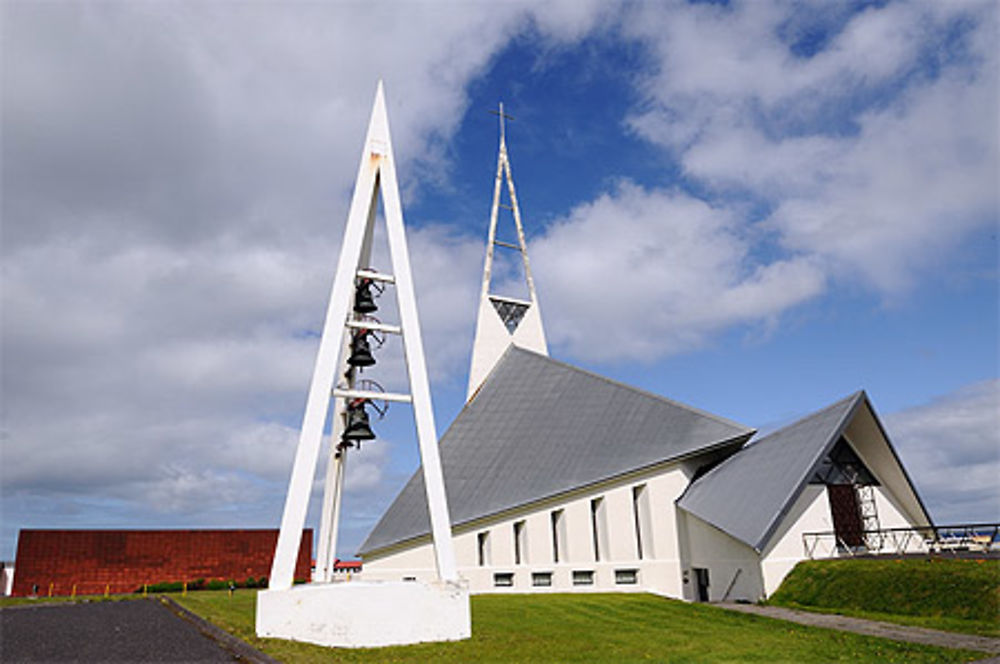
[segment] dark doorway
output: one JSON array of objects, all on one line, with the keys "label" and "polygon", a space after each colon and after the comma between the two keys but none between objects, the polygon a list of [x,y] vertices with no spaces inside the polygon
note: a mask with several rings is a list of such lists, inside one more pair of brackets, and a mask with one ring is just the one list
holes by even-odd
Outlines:
[{"label": "dark doorway", "polygon": [[852,484],[831,484],[827,486],[832,517],[838,546],[857,547],[863,545],[863,528],[856,490]]},{"label": "dark doorway", "polygon": [[697,594],[697,600],[700,602],[709,602],[709,570],[705,568],[693,568],[695,575]]}]

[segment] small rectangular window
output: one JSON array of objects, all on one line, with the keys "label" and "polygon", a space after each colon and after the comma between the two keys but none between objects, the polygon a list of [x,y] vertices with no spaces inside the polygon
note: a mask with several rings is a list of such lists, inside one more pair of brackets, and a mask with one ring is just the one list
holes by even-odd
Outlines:
[{"label": "small rectangular window", "polygon": [[648,558],[655,558],[655,553],[653,549],[653,522],[651,510],[651,502],[647,485],[644,484],[632,487],[633,504],[633,517],[637,559],[642,560]]},{"label": "small rectangular window", "polygon": [[488,566],[490,563],[490,550],[489,531],[485,531],[477,534],[477,560],[479,566]]},{"label": "small rectangular window", "polygon": [[562,556],[565,556],[565,531],[564,514],[563,510],[556,510],[550,513],[551,524],[553,562],[559,563]]},{"label": "small rectangular window", "polygon": [[591,520],[594,560],[598,562],[602,559],[602,552],[606,555],[608,550],[607,539],[606,519],[603,498],[595,498],[590,502],[591,512]]},{"label": "small rectangular window", "polygon": [[532,574],[532,585],[538,587],[547,587],[552,585],[552,572],[536,572]]},{"label": "small rectangular window", "polygon": [[643,540],[642,533],[643,533],[641,513],[641,501],[646,485],[634,486],[632,492],[633,502],[632,500],[634,529],[636,542],[637,556],[639,560],[643,560]]},{"label": "small rectangular window", "polygon": [[514,541],[514,549],[515,565],[527,564],[526,527],[526,522],[523,520],[513,523]]},{"label": "small rectangular window", "polygon": [[627,585],[632,585],[637,584],[637,577],[638,571],[635,569],[620,569],[615,571],[615,580],[616,584]]},{"label": "small rectangular window", "polygon": [[573,585],[593,585],[594,581],[594,572],[591,570],[575,570],[572,574],[572,579]]},{"label": "small rectangular window", "polygon": [[497,587],[512,587],[514,584],[514,574],[509,572],[494,573],[494,585]]}]

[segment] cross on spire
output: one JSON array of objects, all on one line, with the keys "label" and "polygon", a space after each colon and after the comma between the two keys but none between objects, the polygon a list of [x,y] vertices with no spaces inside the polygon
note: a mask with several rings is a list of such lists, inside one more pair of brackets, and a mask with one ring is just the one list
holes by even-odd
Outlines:
[{"label": "cross on spire", "polygon": [[514,120],[515,118],[509,115],[504,112],[504,106],[501,100],[498,104],[499,111],[489,111],[490,113],[498,116],[500,133],[500,143],[505,146],[505,119]]}]

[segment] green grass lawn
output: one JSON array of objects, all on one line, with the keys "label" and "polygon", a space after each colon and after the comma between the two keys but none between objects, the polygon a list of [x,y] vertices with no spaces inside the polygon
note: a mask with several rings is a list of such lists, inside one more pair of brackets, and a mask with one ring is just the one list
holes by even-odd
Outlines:
[{"label": "green grass lawn", "polygon": [[202,591],[173,599],[276,659],[288,662],[707,662],[959,662],[988,656],[980,653],[919,646],[795,624],[731,612],[711,606],[684,603],[647,594],[489,595],[472,597],[473,637],[467,641],[372,649],[332,649],[275,639],[258,639],[254,633],[256,591],[238,591],[231,599],[226,592]]},{"label": "green grass lawn", "polygon": [[0,598],[0,608],[11,606],[26,605],[39,605],[57,603],[80,602],[117,601],[132,599],[142,596],[138,594],[133,595],[127,594],[113,594],[106,597],[102,595],[79,595],[75,597],[67,596],[57,596],[49,597],[45,596],[35,597],[4,597]]},{"label": "green grass lawn", "polygon": [[1000,561],[938,558],[920,558],[897,560],[871,559],[844,559],[801,562],[785,579],[779,589],[767,602],[772,605],[859,617],[944,630],[1000,637]]}]

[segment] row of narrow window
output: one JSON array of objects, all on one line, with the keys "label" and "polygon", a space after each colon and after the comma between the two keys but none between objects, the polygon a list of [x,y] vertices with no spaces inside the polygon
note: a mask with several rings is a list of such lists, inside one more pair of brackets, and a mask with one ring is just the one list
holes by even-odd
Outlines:
[{"label": "row of narrow window", "polygon": [[[617,569],[615,573],[615,583],[621,585],[633,585],[638,583],[638,569]],[[594,570],[574,570],[571,577],[573,585],[577,586],[594,585]],[[532,587],[552,587],[553,572],[532,572],[531,577]],[[494,576],[494,587],[514,587],[514,572],[496,572]]]},{"label": "row of narrow window", "polygon": [[[650,509],[647,488],[645,484],[632,487],[632,519],[636,557],[641,560],[650,553],[651,545],[649,534],[651,523]],[[598,563],[610,555],[610,544],[607,524],[608,518],[604,496],[590,500],[590,525],[594,561]],[[550,523],[552,563],[568,562],[567,547],[568,536],[564,509],[550,511]],[[525,519],[513,523],[514,565],[528,564],[527,532]],[[479,566],[491,566],[490,545],[490,531],[482,531],[477,535],[477,562]]]}]

